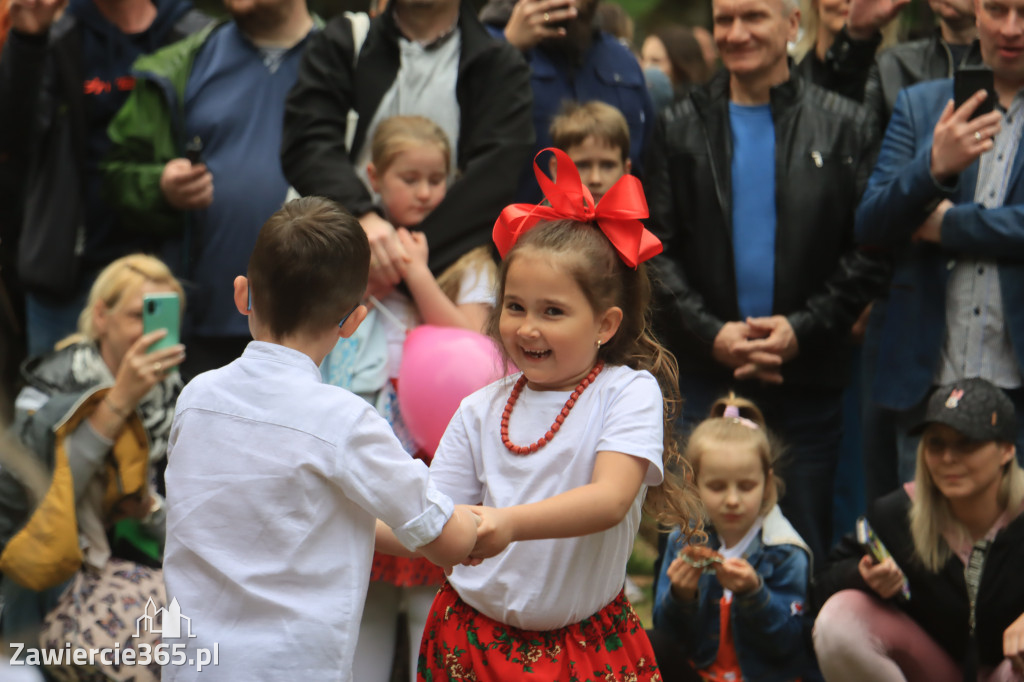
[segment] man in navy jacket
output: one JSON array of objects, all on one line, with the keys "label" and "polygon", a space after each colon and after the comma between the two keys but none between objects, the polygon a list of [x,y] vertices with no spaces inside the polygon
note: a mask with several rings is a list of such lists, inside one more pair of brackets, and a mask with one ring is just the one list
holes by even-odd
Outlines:
[{"label": "man in navy jacket", "polygon": [[[987,97],[980,91],[954,110],[952,79],[920,83],[899,95],[877,163],[856,215],[856,234],[864,244],[889,250],[896,257],[872,395],[877,404],[894,411],[900,427],[899,474],[904,481],[912,477],[917,440],[905,435],[911,421],[919,416],[932,387],[964,378],[982,377],[1005,389],[1021,415],[1024,408],[1021,371],[1024,361],[1024,186],[1021,176],[1024,151],[1019,145],[1024,115],[1024,48],[1024,0],[975,3],[979,36],[973,55],[993,70],[997,104],[994,112],[971,118]],[[1018,437],[1018,454],[1024,441]]]}]

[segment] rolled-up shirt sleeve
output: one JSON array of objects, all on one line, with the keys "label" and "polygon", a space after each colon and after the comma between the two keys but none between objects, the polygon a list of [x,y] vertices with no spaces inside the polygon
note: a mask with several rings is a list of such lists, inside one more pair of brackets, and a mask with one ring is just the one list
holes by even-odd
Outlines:
[{"label": "rolled-up shirt sleeve", "polygon": [[441,534],[443,528],[454,512],[454,502],[448,497],[431,485],[427,488],[426,495],[429,505],[419,516],[399,527],[392,528],[399,542],[407,549],[413,551],[431,542]]}]

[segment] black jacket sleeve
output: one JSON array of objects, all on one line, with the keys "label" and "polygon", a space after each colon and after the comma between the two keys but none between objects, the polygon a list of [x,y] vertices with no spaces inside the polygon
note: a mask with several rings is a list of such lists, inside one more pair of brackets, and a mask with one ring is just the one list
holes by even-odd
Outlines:
[{"label": "black jacket sleeve", "polygon": [[661,115],[656,126],[648,160],[648,173],[645,188],[650,211],[649,229],[663,242],[663,253],[651,260],[651,272],[655,287],[654,292],[655,322],[660,337],[671,339],[686,335],[706,347],[709,357],[714,340],[725,322],[709,311],[702,296],[688,282],[677,252],[676,229],[684,218],[684,207],[677,206],[672,192],[666,141],[666,121]]},{"label": "black jacket sleeve", "polygon": [[353,47],[351,23],[342,15],[329,22],[325,28],[310,37],[295,83],[286,101],[282,142],[282,165],[286,178],[301,195],[323,196],[339,202],[355,215],[362,215],[372,210],[372,198],[357,175],[346,149],[347,113],[355,107],[353,61]]},{"label": "black jacket sleeve", "polygon": [[0,151],[14,158],[28,158],[32,133],[35,128],[36,112],[44,82],[48,81],[45,76],[49,48],[47,36],[30,36],[11,30],[0,57]]},{"label": "black jacket sleeve", "polygon": [[473,248],[489,242],[494,223],[502,209],[513,200],[522,168],[529,162],[535,139],[532,115],[532,96],[529,68],[520,52],[509,44],[488,38],[490,44],[466,67],[461,69],[457,92],[462,113],[458,158],[459,178],[450,186],[444,200],[418,227],[427,235],[430,247],[429,265],[435,275]]}]

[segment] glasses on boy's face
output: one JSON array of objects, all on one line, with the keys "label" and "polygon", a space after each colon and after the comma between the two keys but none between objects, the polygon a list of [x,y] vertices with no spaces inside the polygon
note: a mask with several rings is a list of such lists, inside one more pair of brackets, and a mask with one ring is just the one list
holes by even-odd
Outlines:
[{"label": "glasses on boy's face", "polygon": [[[358,302],[341,320],[338,325],[339,328],[342,327],[349,318],[355,311],[359,306]],[[251,288],[249,288],[248,292],[247,311],[251,311],[252,305],[252,299]]]}]

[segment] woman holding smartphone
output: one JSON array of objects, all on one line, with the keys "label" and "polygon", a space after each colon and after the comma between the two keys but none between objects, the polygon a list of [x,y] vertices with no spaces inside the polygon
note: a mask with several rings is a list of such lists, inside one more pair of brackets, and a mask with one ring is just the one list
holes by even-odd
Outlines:
[{"label": "woman holding smartphone", "polygon": [[[1013,403],[999,388],[980,378],[966,379],[938,388],[928,402],[925,418],[917,429],[923,435],[918,449],[915,482],[874,502],[866,519],[892,557],[879,564],[868,549],[847,536],[834,551],[816,583],[820,599],[827,598],[814,625],[814,644],[826,681],[1004,681],[1024,679],[1024,550],[1024,475],[1015,458],[1017,423]],[[902,594],[905,577],[910,598]]]},{"label": "woman holding smartphone", "polygon": [[[150,347],[168,334],[166,328],[143,334],[143,297],[147,294],[183,294],[181,285],[161,261],[138,253],[116,260],[99,274],[79,319],[79,332],[61,342],[52,353],[29,359],[21,369],[26,387],[16,396],[14,431],[52,480],[45,498],[35,506],[16,472],[0,468],[0,569],[4,574],[2,589],[5,605],[0,626],[10,641],[39,641],[14,637],[35,634],[62,594],[77,587],[81,577],[109,576],[120,560],[133,572],[141,566],[160,567],[163,541],[162,476],[174,407],[182,382],[175,368],[184,360],[184,347],[179,344],[150,352]],[[56,531],[37,547],[29,544],[33,525],[66,530],[70,518],[73,547],[66,547]],[[105,621],[106,630],[115,629],[118,621],[132,628],[146,601],[143,597],[137,614],[110,611],[118,617]],[[113,589],[117,608],[127,608],[126,596]],[[163,583],[157,571],[150,581]]]}]

